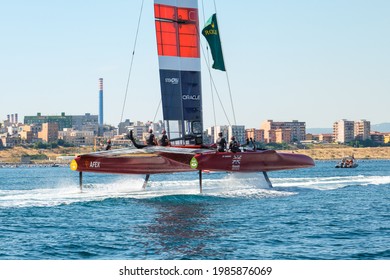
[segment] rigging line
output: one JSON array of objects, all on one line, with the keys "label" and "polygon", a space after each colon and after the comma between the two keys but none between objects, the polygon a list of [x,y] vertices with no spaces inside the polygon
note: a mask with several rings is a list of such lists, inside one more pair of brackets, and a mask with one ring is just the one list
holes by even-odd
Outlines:
[{"label": "rigging line", "polygon": [[226,70],[226,66],[225,64],[225,69],[227,80],[228,88],[230,99],[233,115],[233,117],[235,125],[237,125],[237,123],[235,113],[234,105],[232,97],[232,93],[230,85],[230,82],[227,69]]},{"label": "rigging line", "polygon": [[135,49],[136,47],[139,30],[142,13],[143,10],[144,0],[142,0],[139,16],[138,21],[137,27],[136,34],[133,47],[131,62],[130,64],[128,76],[125,93],[122,109],[121,115],[120,122],[122,122],[127,98],[129,85],[130,84],[130,80],[132,69],[134,59]]},{"label": "rigging line", "polygon": [[[225,116],[228,122],[229,126],[231,126],[231,124],[225,109],[223,105],[222,101],[220,97],[216,86],[214,82],[214,79],[212,78],[211,69],[210,65],[206,59],[205,59],[208,71],[210,76],[211,82],[214,88],[219,101]],[[201,42],[201,47],[203,55],[204,59],[205,57],[204,49],[202,44]]]},{"label": "rigging line", "polygon": [[[236,119],[234,106],[231,89],[230,84],[227,68],[225,63],[225,70],[228,87],[228,88],[230,99],[231,106],[233,115],[234,123],[236,126],[237,124]],[[223,48],[221,32],[219,29],[219,33],[221,40],[221,45],[222,53],[224,53]],[[215,0],[214,1],[214,6],[216,14],[217,21],[218,23],[217,13],[217,9]]]},{"label": "rigging line", "polygon": [[160,100],[160,101],[158,105],[153,119],[153,123],[155,123],[155,120],[160,108],[162,101],[161,97]]},{"label": "rigging line", "polygon": [[[212,102],[213,113],[214,119],[214,125],[215,127],[217,122],[216,115],[215,107],[214,94],[213,87],[211,81],[212,77],[210,72],[210,87]],[[206,22],[205,18],[204,5],[204,1],[202,0],[202,5],[203,19],[204,25]],[[207,53],[207,61],[209,65],[210,63],[210,56],[209,49],[206,45]]]}]

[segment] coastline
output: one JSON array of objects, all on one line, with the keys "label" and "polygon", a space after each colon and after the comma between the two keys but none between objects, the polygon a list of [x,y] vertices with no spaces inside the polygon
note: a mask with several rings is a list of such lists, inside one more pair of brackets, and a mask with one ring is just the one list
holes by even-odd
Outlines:
[{"label": "coastline", "polygon": [[311,157],[315,160],[339,160],[347,156],[353,156],[357,159],[366,159],[364,160],[373,159],[390,159],[390,147],[368,147],[364,148],[342,147],[316,147],[308,149],[288,150],[284,150],[279,152],[287,152],[304,154]]}]

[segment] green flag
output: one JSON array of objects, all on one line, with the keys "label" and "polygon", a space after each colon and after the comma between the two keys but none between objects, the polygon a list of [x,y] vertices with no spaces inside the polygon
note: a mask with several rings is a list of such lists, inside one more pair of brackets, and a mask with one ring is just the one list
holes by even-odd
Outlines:
[{"label": "green flag", "polygon": [[217,21],[216,14],[213,14],[206,23],[205,27],[203,28],[202,33],[205,37],[209,44],[214,62],[212,66],[215,69],[226,71],[223,56],[221,44],[218,27]]}]

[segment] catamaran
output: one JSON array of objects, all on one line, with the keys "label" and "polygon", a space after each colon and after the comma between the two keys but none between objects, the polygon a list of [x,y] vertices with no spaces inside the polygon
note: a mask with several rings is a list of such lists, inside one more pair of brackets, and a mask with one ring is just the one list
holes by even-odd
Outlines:
[{"label": "catamaran", "polygon": [[[274,150],[242,150],[241,152],[219,151],[203,144],[203,127],[200,48],[200,37],[197,0],[154,0],[154,6],[155,22],[160,78],[163,119],[171,142],[177,144],[166,147],[158,146],[144,146],[137,144],[131,133],[129,137],[138,149],[128,148],[95,152],[76,156],[70,165],[71,169],[79,172],[80,186],[82,188],[82,172],[129,174],[141,174],[146,175],[143,187],[146,186],[151,174],[183,172],[198,172],[200,189],[202,193],[202,171],[247,172],[263,172],[265,179],[272,188],[271,183],[266,172],[310,167],[314,166],[314,161],[310,157],[301,154],[281,153]],[[210,19],[203,30],[203,34],[213,37],[207,38],[211,48],[214,61],[213,68],[225,67],[218,58],[211,45],[219,40],[217,27],[215,13]]]}]

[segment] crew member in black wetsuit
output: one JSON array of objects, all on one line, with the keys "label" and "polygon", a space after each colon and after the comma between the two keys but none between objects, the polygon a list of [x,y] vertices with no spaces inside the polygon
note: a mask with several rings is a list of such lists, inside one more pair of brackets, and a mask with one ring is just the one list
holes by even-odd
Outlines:
[{"label": "crew member in black wetsuit", "polygon": [[162,131],[162,136],[160,140],[160,145],[163,146],[168,146],[169,144],[169,140],[167,134],[166,136],[166,131],[164,128]]},{"label": "crew member in black wetsuit", "polygon": [[226,150],[227,142],[225,138],[223,136],[222,132],[219,132],[218,135],[219,136],[216,142],[217,146],[217,151],[220,152],[225,152]]},{"label": "crew member in black wetsuit", "polygon": [[157,145],[157,142],[154,133],[153,135],[153,130],[151,129],[149,129],[149,136],[147,140],[147,145],[149,146],[153,146]]},{"label": "crew member in black wetsuit", "polygon": [[232,152],[237,153],[235,152],[240,152],[239,145],[240,144],[236,141],[234,135],[233,137],[232,135],[231,140],[229,144],[229,150]]}]

